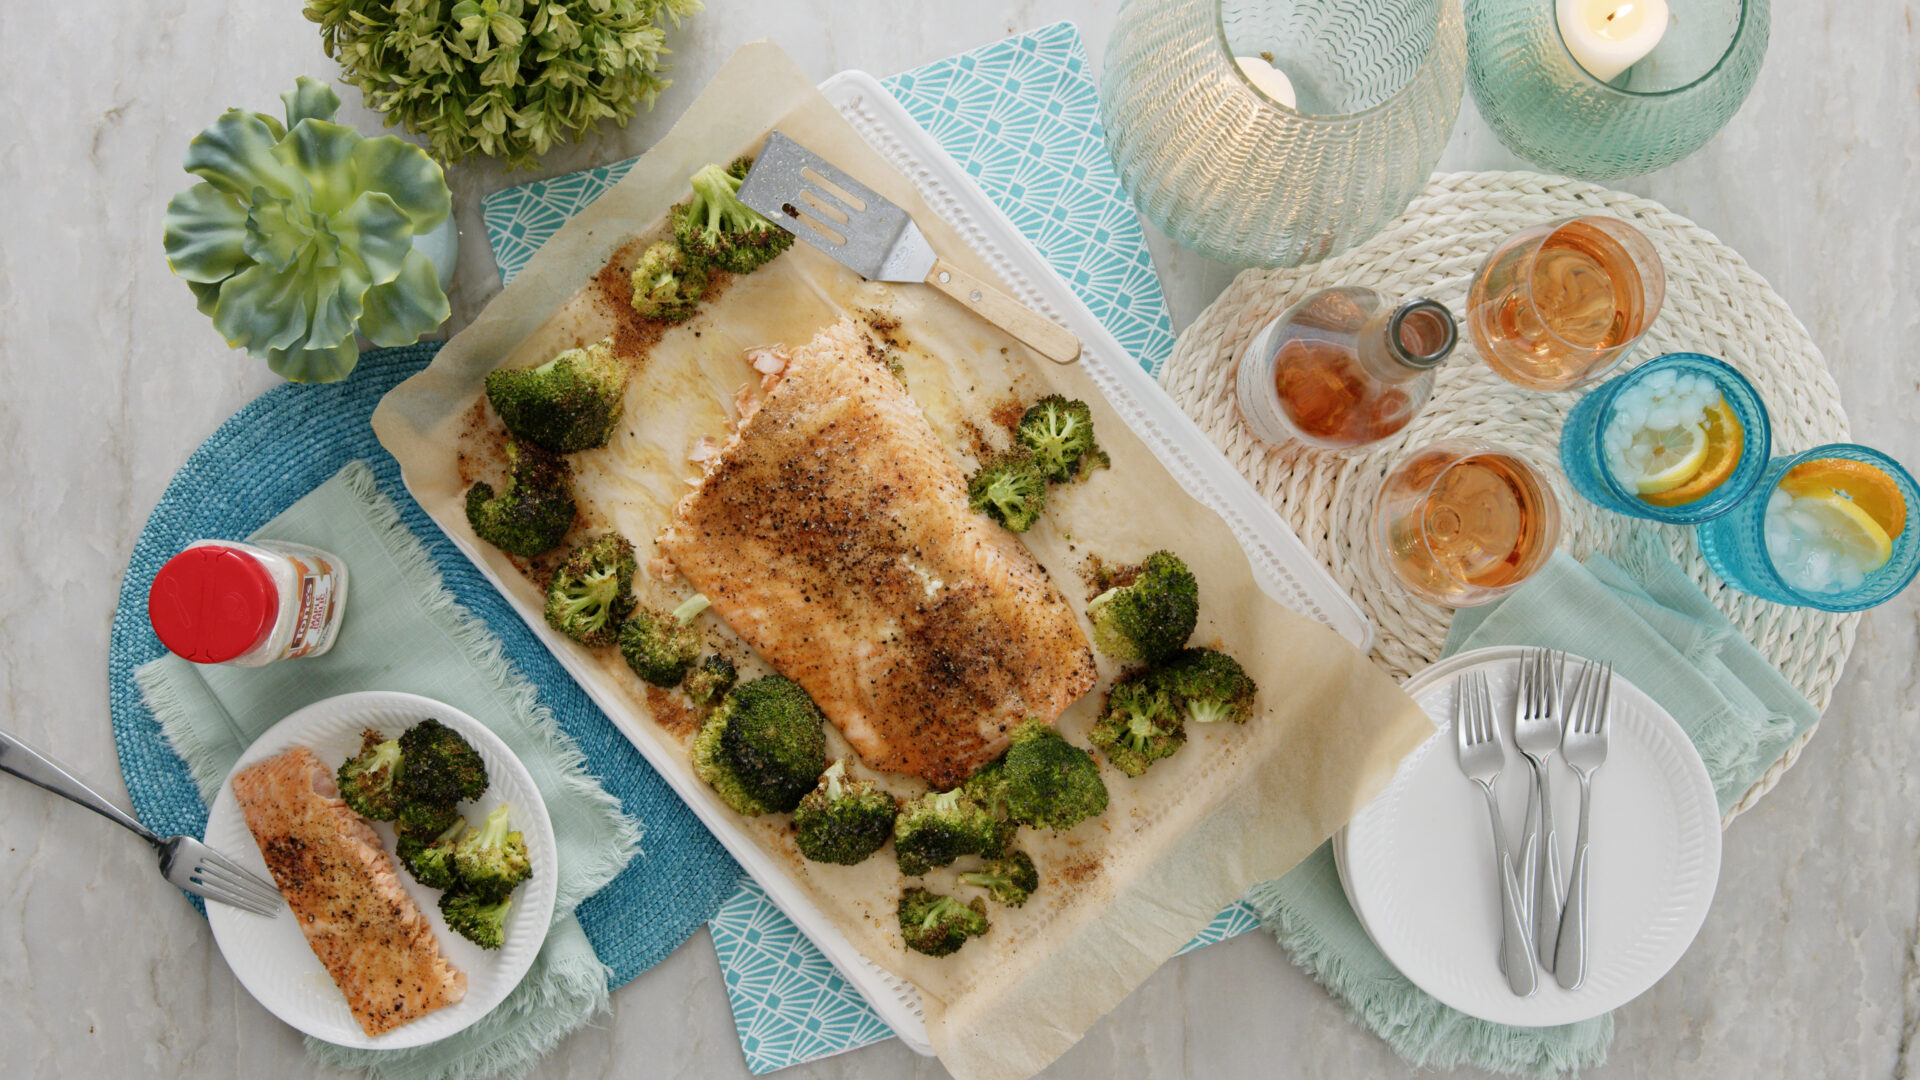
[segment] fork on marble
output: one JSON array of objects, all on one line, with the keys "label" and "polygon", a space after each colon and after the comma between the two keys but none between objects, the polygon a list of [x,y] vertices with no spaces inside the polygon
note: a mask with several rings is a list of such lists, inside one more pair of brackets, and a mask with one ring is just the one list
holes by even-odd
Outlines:
[{"label": "fork on marble", "polygon": [[160,870],[167,881],[187,892],[262,916],[275,917],[283,902],[279,890],[198,840],[182,835],[162,839],[59,765],[4,731],[0,731],[0,769],[88,808],[136,833],[158,852]]}]

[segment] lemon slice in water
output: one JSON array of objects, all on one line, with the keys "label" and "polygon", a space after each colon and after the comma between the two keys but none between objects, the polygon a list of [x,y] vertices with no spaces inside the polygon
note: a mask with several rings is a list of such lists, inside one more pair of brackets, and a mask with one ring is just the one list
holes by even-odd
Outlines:
[{"label": "lemon slice in water", "polygon": [[1631,486],[1638,495],[1658,494],[1680,487],[1699,472],[1707,456],[1710,447],[1705,423],[1695,423],[1659,430],[1644,428],[1635,433],[1624,454],[1629,474],[1620,477],[1622,483]]},{"label": "lemon slice in water", "polygon": [[1838,493],[1828,492],[1797,498],[1795,506],[1808,512],[1820,525],[1822,542],[1836,553],[1849,559],[1863,572],[1869,573],[1885,564],[1892,555],[1892,543],[1887,531],[1863,508]]}]

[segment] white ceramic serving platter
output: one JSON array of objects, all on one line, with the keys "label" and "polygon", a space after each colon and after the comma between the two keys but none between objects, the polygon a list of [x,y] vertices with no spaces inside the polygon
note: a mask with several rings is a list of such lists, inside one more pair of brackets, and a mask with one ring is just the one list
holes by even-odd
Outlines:
[{"label": "white ceramic serving platter", "polygon": [[[1461,1012],[1497,1023],[1533,1027],[1570,1023],[1607,1013],[1645,992],[1679,960],[1703,923],[1715,890],[1721,854],[1720,816],[1709,776],[1689,738],[1657,703],[1617,674],[1613,680],[1609,755],[1593,778],[1590,899],[1591,960],[1585,984],[1569,992],[1542,970],[1540,990],[1525,999],[1511,994],[1497,963],[1500,921],[1490,826],[1484,795],[1460,772],[1452,723],[1457,679],[1470,669],[1486,671],[1508,758],[1496,785],[1510,844],[1517,845],[1531,783],[1530,769],[1512,743],[1512,711],[1521,649],[1503,646],[1460,654],[1417,674],[1405,686],[1440,728],[1435,735],[1403,761],[1389,787],[1334,838],[1342,884],[1362,924],[1386,958],[1422,990]],[[1571,864],[1579,798],[1577,778],[1556,755],[1551,763],[1554,807],[1563,865]]]},{"label": "white ceramic serving platter", "polygon": [[[1273,599],[1330,627],[1364,651],[1371,646],[1372,630],[1364,615],[1284,522],[1139,366],[1007,218],[871,75],[848,71],[829,79],[820,89],[871,145],[913,183],[926,202],[998,271],[1010,293],[1072,330],[1082,341],[1081,363],[1116,409],[1190,494],[1221,514],[1248,555],[1256,579]],[[607,686],[605,673],[574,645],[548,627],[539,609],[515,604],[515,610],[583,688],[790,920],[814,943],[908,1047],[925,1056],[933,1055],[918,990],[862,955],[788,879],[786,870],[739,827],[737,817],[679,766],[684,750],[634,711],[626,697]],[[502,583],[459,533],[449,529],[448,536],[497,589]]]},{"label": "white ceramic serving platter", "polygon": [[[552,920],[557,881],[554,835],[545,805],[527,770],[502,740],[470,716],[435,700],[411,694],[377,691],[336,696],[302,708],[268,729],[241,756],[210,807],[205,841],[264,879],[272,880],[231,789],[231,777],[246,767],[302,744],[332,767],[359,752],[362,731],[370,726],[391,736],[430,717],[461,733],[476,749],[487,767],[489,787],[479,800],[461,805],[462,814],[474,825],[503,801],[512,805],[508,816],[527,844],[534,874],[513,893],[501,950],[485,951],[447,928],[437,908],[440,892],[421,885],[396,866],[399,878],[431,922],[442,952],[469,980],[464,1000],[370,1039],[350,1013],[346,1000],[312,951],[290,911],[283,906],[277,918],[266,919],[213,902],[206,909],[216,943],[242,986],[275,1016],[304,1033],[341,1046],[375,1049],[412,1048],[457,1034],[487,1014],[516,987],[535,959]],[[375,823],[388,852],[394,847],[391,824]]]}]

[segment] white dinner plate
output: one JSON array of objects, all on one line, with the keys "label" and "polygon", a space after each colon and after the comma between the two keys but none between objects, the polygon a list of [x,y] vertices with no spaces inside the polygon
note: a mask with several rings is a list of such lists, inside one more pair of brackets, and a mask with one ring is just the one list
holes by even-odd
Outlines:
[{"label": "white dinner plate", "polygon": [[[474,825],[502,802],[510,803],[509,821],[524,835],[533,875],[513,892],[501,950],[484,950],[447,928],[438,909],[439,891],[421,885],[396,863],[397,875],[431,922],[443,956],[468,977],[464,999],[374,1038],[366,1035],[285,905],[275,919],[261,918],[220,903],[206,905],[215,941],[238,980],[270,1012],[298,1030],[331,1043],[355,1048],[398,1049],[437,1041],[465,1029],[499,1004],[526,974],[551,924],[556,888],[554,836],[546,808],[527,770],[502,740],[470,716],[433,699],[396,692],[363,692],[328,698],[293,713],[262,734],[240,757],[210,808],[205,841],[264,879],[272,879],[232,792],[231,777],[240,770],[296,746],[306,746],[331,768],[359,752],[362,730],[371,727],[392,737],[421,720],[434,718],[463,735],[481,755],[490,781],[480,800],[461,804],[461,813]],[[389,853],[394,839],[390,823],[374,823]]]},{"label": "white dinner plate", "polygon": [[[1579,990],[1565,990],[1544,970],[1534,996],[1512,995],[1497,964],[1500,916],[1490,825],[1484,795],[1459,770],[1452,720],[1457,678],[1469,669],[1487,672],[1507,758],[1496,785],[1509,843],[1517,849],[1532,772],[1511,741],[1520,648],[1501,647],[1460,654],[1419,673],[1405,687],[1441,729],[1403,761],[1390,785],[1335,838],[1335,852],[1343,886],[1363,926],[1388,960],[1416,985],[1451,1008],[1492,1022],[1535,1027],[1570,1023],[1607,1013],[1646,991],[1678,961],[1704,921],[1717,881],[1721,850],[1720,817],[1711,781],[1695,748],[1669,713],[1616,673],[1612,686],[1609,755],[1592,780],[1589,971]],[[1563,867],[1571,864],[1579,801],[1578,779],[1556,753],[1551,762],[1554,810]],[[1580,661],[1568,659],[1569,684]]]}]

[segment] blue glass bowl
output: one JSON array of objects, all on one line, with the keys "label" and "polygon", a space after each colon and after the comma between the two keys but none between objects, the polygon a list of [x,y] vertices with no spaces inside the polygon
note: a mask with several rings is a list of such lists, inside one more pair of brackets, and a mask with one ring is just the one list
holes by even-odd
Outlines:
[{"label": "blue glass bowl", "polygon": [[[1576,490],[1591,503],[1625,515],[1681,525],[1702,523],[1727,513],[1756,486],[1766,468],[1771,448],[1768,412],[1757,391],[1743,375],[1719,359],[1695,353],[1671,353],[1653,359],[1599,386],[1579,401],[1562,426],[1560,454],[1564,472]],[[1740,461],[1725,482],[1701,499],[1669,507],[1648,503],[1618,481],[1606,463],[1602,437],[1613,418],[1618,394],[1660,371],[1705,375],[1714,381],[1745,432]]]},{"label": "blue glass bowl", "polygon": [[[1696,536],[1706,563],[1726,584],[1744,593],[1778,603],[1835,612],[1855,611],[1873,607],[1892,598],[1913,581],[1920,568],[1920,485],[1897,461],[1871,448],[1850,444],[1829,444],[1770,462],[1756,488],[1730,512],[1698,528]],[[1877,466],[1894,478],[1907,505],[1907,525],[1893,541],[1892,553],[1886,563],[1868,575],[1858,588],[1844,592],[1806,592],[1789,585],[1776,568],[1766,548],[1764,523],[1767,504],[1784,473],[1802,462],[1832,458],[1852,459]]]}]

